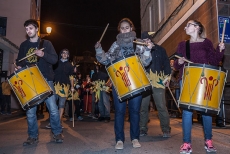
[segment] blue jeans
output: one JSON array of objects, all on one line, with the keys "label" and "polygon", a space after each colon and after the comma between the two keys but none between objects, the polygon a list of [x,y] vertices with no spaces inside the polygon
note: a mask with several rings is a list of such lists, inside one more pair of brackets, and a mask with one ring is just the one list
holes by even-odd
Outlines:
[{"label": "blue jeans", "polygon": [[[45,99],[45,101],[46,105],[49,110],[50,118],[51,129],[54,135],[57,135],[62,133],[62,126],[61,128],[59,113],[58,108],[56,104],[56,100],[55,95],[51,95],[51,96]],[[37,138],[38,136],[38,129],[37,118],[36,114],[37,106],[34,107],[26,111],[28,127],[28,133],[29,137],[33,138]],[[54,86],[52,81],[48,81],[49,86],[51,87],[54,92]]]},{"label": "blue jeans", "polygon": [[[193,110],[184,109],[183,111],[182,118],[183,135],[183,142],[191,143],[191,136],[192,122],[192,118]],[[205,113],[202,113],[203,123],[203,127],[205,140],[210,139],[212,139],[212,116],[204,114]]]},{"label": "blue jeans", "polygon": [[[185,109],[184,108],[182,115],[182,119],[183,135],[183,142],[191,143],[191,134],[192,124],[192,120],[193,110]],[[202,113],[203,127],[205,140],[210,139],[212,139],[212,116],[208,115],[204,113]],[[182,81],[180,81],[180,88],[182,85]]]},{"label": "blue jeans", "polygon": [[[124,122],[126,110],[126,101],[120,102],[122,101],[119,101],[117,94],[114,88],[113,88],[112,92],[113,94],[115,110],[115,123],[114,127],[115,133],[115,138],[116,142],[119,141],[123,141],[123,143],[125,139],[124,130]],[[139,139],[139,135],[140,129],[139,124],[140,116],[139,111],[140,113],[140,107],[142,99],[142,95],[138,95],[138,96],[132,98],[128,100],[128,105],[130,120],[130,134],[131,140],[135,139]]]},{"label": "blue jeans", "polygon": [[110,117],[110,107],[109,94],[107,92],[103,91],[101,91],[100,94],[100,98],[98,104],[99,109],[100,117]]},{"label": "blue jeans", "polygon": [[62,97],[56,94],[54,95],[56,95],[56,99],[58,102],[58,107],[60,108],[64,108],[65,107],[66,97]]}]

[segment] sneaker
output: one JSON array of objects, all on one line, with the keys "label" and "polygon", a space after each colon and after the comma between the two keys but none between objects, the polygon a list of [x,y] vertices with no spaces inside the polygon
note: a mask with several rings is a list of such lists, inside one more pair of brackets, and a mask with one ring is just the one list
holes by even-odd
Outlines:
[{"label": "sneaker", "polygon": [[61,123],[61,127],[64,128],[64,127]]},{"label": "sneaker", "polygon": [[24,142],[23,145],[24,146],[30,145],[38,143],[38,138],[34,138],[28,137],[27,141]]},{"label": "sneaker", "polygon": [[133,147],[136,148],[140,148],[141,146],[138,140],[137,139],[133,139],[135,140],[132,140]]},{"label": "sneaker", "polygon": [[203,148],[205,148],[207,152],[216,152],[217,151],[213,145],[212,142],[212,140],[206,140],[205,143],[205,147]]},{"label": "sneaker", "polygon": [[106,123],[110,122],[110,117],[105,117],[104,120],[105,118],[104,122]]},{"label": "sneaker", "polygon": [[183,143],[180,148],[180,154],[188,154],[192,153],[192,147],[190,143]]},{"label": "sneaker", "polygon": [[83,119],[80,115],[77,119],[80,121],[84,120]]},{"label": "sneaker", "polygon": [[104,117],[100,117],[99,116],[98,121],[104,121],[106,119]]},{"label": "sneaker", "polygon": [[106,118],[104,122],[107,123],[109,123],[111,121],[107,119]]},{"label": "sneaker", "polygon": [[91,118],[97,120],[98,118],[99,117],[94,116]]},{"label": "sneaker", "polygon": [[215,125],[217,126],[216,127],[222,128],[226,128],[226,127],[223,123],[219,123]]},{"label": "sneaker", "polygon": [[69,121],[72,122],[73,120],[73,118],[70,118]]},{"label": "sneaker", "polygon": [[47,126],[46,124],[46,128],[51,129],[51,127],[50,122]]},{"label": "sneaker", "polygon": [[170,132],[166,131],[168,132],[163,132],[163,138],[170,138],[171,137]]},{"label": "sneaker", "polygon": [[63,143],[63,135],[61,134],[57,134],[59,135],[53,135],[53,137],[56,143]]},{"label": "sneaker", "polygon": [[140,136],[146,136],[147,134],[147,132],[142,130],[140,132]]},{"label": "sneaker", "polygon": [[120,150],[124,148],[123,146],[123,142],[122,141],[118,141],[116,144],[115,149]]},{"label": "sneaker", "polygon": [[91,114],[86,115],[89,117],[93,117],[93,114],[89,113]]},{"label": "sneaker", "polygon": [[6,113],[4,112],[0,112],[2,115],[6,115]]}]

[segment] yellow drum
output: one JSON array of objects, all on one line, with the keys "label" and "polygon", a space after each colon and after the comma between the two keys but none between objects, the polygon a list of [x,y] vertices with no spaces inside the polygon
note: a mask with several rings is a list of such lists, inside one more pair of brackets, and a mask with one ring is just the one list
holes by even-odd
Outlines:
[{"label": "yellow drum", "polygon": [[53,93],[52,89],[50,87],[44,78],[40,71],[36,65],[33,65],[29,67],[27,66],[22,68],[16,71],[12,74],[10,76],[8,79],[9,83],[11,86],[21,105],[24,110],[27,110],[43,102],[49,95]]},{"label": "yellow drum", "polygon": [[112,82],[120,100],[121,101],[123,101],[140,93],[149,89],[151,89],[151,85],[149,79],[147,78],[145,70],[138,56],[134,55],[130,55],[123,58],[118,59],[114,61],[110,64],[106,66],[106,68]]},{"label": "yellow drum", "polygon": [[218,114],[220,110],[220,104],[221,100],[227,75],[226,71],[220,67],[219,68],[214,66],[202,64],[187,64],[184,68],[183,76],[182,81],[181,92],[178,105],[183,108],[192,109],[208,113],[213,113]]}]

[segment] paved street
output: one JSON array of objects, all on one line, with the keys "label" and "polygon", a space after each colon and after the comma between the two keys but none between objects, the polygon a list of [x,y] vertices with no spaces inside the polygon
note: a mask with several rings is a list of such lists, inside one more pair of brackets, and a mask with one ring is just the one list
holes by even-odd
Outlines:
[{"label": "paved street", "polygon": [[[150,119],[148,136],[140,137],[141,148],[134,149],[131,144],[129,132],[129,123],[126,116],[125,127],[126,140],[124,144],[124,150],[115,150],[114,129],[113,130],[114,122],[114,115],[112,112],[112,120],[108,123],[95,121],[85,115],[83,121],[75,121],[75,125],[74,129],[71,122],[63,118],[64,133],[64,143],[60,144],[55,143],[52,139],[52,135],[50,130],[45,128],[48,123],[48,113],[45,111],[45,118],[38,120],[39,128],[39,143],[36,145],[26,146],[22,146],[22,144],[27,138],[27,127],[26,118],[24,113],[15,111],[12,116],[12,117],[0,115],[0,154],[72,154],[175,154],[179,153],[179,148],[182,142],[181,118],[171,118],[172,136],[171,138],[162,138],[158,119],[157,118],[157,112],[150,112]],[[213,134],[214,144],[218,150],[217,154],[230,154],[230,126],[226,129],[213,129]],[[203,132],[202,127],[198,122],[193,124],[192,138],[193,154],[205,154],[203,138]]]}]

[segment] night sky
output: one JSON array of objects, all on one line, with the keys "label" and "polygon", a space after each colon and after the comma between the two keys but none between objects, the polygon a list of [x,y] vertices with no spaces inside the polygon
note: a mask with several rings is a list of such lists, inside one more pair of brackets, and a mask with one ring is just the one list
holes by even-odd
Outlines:
[{"label": "night sky", "polygon": [[52,32],[50,36],[43,37],[45,39],[50,40],[53,44],[57,52],[59,53],[61,49],[65,48],[69,49],[71,53],[71,57],[74,55],[81,56],[83,51],[91,51],[93,56],[95,55],[94,45],[100,38],[107,24],[109,23],[109,26],[101,42],[102,46],[105,51],[108,51],[109,48],[116,39],[116,35],[118,34],[117,27],[118,23],[122,18],[126,17],[130,18],[133,22],[136,28],[137,37],[140,37],[140,0],[41,0],[41,33],[46,33],[45,27],[50,26],[52,27]]}]

